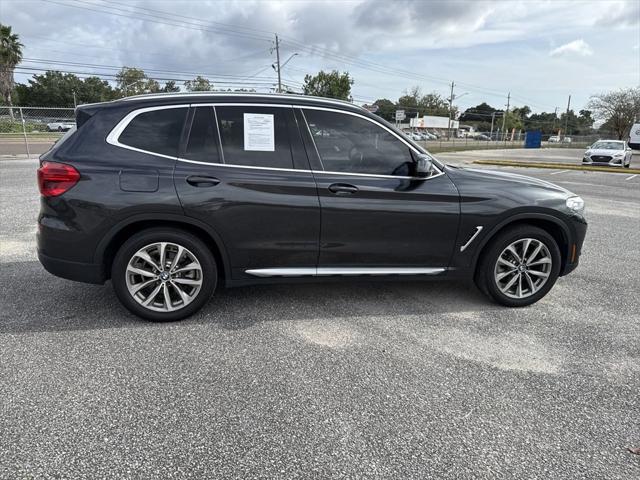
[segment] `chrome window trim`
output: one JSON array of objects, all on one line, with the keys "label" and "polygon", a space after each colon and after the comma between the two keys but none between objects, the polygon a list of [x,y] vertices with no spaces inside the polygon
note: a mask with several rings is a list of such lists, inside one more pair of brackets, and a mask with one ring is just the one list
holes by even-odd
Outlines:
[{"label": "chrome window trim", "polygon": [[106,142],[117,147],[128,149],[134,151],[153,155],[174,160],[178,158],[177,156],[171,156],[141,149],[121,143],[119,137],[133,119],[143,113],[159,110],[183,108],[189,108],[190,104],[182,104],[178,105],[168,105],[148,107],[137,109],[130,112],[122,119],[115,126],[106,137]]},{"label": "chrome window trim", "polygon": [[293,267],[291,268],[274,268],[252,269],[245,270],[245,273],[254,276],[263,278],[270,277],[329,276],[337,275],[342,276],[365,275],[439,275],[448,269],[441,267]]},{"label": "chrome window trim", "polygon": [[[134,151],[182,162],[205,165],[273,171],[300,172],[318,174],[367,177],[372,178],[384,178],[404,180],[424,181],[433,179],[445,173],[436,167],[438,173],[429,177],[400,176],[349,172],[340,172],[321,170],[293,169],[229,164],[223,163],[205,162],[191,160],[176,156],[171,156],[137,148],[119,142],[119,137],[133,119],[143,113],[158,110],[197,107],[213,107],[221,154],[221,160],[224,162],[224,153],[220,136],[216,106],[245,106],[287,108],[300,108],[308,130],[310,128],[302,110],[306,108],[347,114],[360,117],[371,122],[388,131],[416,153],[422,153],[391,130],[379,122],[357,113],[333,108],[302,106],[303,105],[251,103],[242,102],[234,103],[217,103],[195,103],[172,105],[161,105],[141,108],[129,112],[124,118],[120,120],[107,136],[106,141],[112,145]],[[313,143],[317,153],[317,148],[312,135],[310,133]]]}]

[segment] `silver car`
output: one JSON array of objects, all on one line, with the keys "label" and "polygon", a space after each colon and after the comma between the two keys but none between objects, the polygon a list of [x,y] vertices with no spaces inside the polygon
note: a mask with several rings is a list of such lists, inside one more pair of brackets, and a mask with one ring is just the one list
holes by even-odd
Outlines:
[{"label": "silver car", "polygon": [[65,132],[69,130],[76,125],[74,121],[55,121],[57,122],[52,122],[47,124],[47,130],[51,132],[57,131],[60,132]]},{"label": "silver car", "polygon": [[632,151],[625,141],[617,140],[599,140],[585,150],[582,163],[585,164],[617,166],[629,168],[632,156]]}]

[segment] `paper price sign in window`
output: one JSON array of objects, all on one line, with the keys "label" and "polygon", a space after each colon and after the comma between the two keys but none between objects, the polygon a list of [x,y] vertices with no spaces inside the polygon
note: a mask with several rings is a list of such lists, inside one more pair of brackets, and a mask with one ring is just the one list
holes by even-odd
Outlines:
[{"label": "paper price sign in window", "polygon": [[262,114],[244,113],[244,151],[275,151],[274,114]]}]

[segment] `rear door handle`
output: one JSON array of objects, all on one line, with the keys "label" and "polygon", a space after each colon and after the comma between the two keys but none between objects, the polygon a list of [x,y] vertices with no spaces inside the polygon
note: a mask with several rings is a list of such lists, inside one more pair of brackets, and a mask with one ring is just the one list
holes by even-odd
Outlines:
[{"label": "rear door handle", "polygon": [[348,184],[338,183],[334,183],[328,187],[329,191],[337,195],[348,195],[356,193],[359,190],[356,186]]},{"label": "rear door handle", "polygon": [[189,184],[195,187],[210,187],[218,185],[220,182],[220,180],[214,177],[208,176],[203,176],[196,175],[192,176],[189,176],[186,180]]}]

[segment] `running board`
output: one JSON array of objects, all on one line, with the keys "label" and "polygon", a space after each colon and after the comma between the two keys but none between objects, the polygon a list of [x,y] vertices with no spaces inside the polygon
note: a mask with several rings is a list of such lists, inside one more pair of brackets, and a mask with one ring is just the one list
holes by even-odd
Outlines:
[{"label": "running board", "polygon": [[324,267],[314,268],[305,267],[301,268],[281,268],[251,269],[244,272],[248,274],[259,277],[289,277],[312,276],[316,277],[327,276],[351,276],[366,275],[370,276],[391,275],[437,275],[444,272],[446,268],[389,268],[385,267],[361,268],[354,268],[348,267],[344,268],[330,267]]}]

